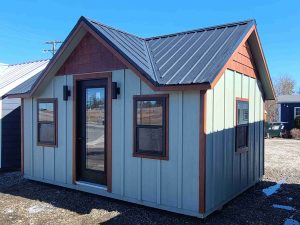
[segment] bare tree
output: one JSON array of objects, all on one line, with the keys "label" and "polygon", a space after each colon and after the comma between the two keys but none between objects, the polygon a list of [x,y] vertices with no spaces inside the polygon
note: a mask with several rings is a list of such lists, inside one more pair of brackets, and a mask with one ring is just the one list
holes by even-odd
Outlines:
[{"label": "bare tree", "polygon": [[283,75],[279,77],[277,81],[276,79],[275,86],[275,91],[277,96],[284,95],[291,95],[295,93],[295,86],[296,82],[288,75]]},{"label": "bare tree", "polygon": [[265,119],[269,122],[274,122],[278,121],[278,116],[279,118],[278,111],[278,106],[275,100],[267,100],[265,103],[265,109],[267,113],[267,118]]},{"label": "bare tree", "polygon": [[[295,80],[294,80],[288,75],[283,75],[274,81],[274,87],[276,96],[285,95],[290,95],[295,93]],[[274,122],[279,120],[278,115],[278,106],[276,101],[274,100],[269,100],[271,101],[266,101],[265,105],[265,109],[267,112],[267,121],[272,122]]]}]

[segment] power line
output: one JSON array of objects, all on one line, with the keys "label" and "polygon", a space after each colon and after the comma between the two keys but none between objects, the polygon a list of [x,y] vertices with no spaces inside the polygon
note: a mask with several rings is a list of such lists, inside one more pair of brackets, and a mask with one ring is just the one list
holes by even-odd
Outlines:
[{"label": "power line", "polygon": [[56,52],[57,50],[57,44],[59,44],[63,43],[62,41],[52,40],[54,41],[49,41],[45,42],[45,44],[49,44],[52,45],[51,49],[48,49],[42,51],[44,52],[51,52],[53,56]]}]

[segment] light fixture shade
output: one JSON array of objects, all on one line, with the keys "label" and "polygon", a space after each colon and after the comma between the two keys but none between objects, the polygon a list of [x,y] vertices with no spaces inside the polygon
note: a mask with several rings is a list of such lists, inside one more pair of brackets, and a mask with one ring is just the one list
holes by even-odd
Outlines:
[{"label": "light fixture shade", "polygon": [[63,88],[63,100],[66,101],[67,101],[69,96],[71,96],[71,91],[69,90],[67,85],[64,85]]},{"label": "light fixture shade", "polygon": [[112,99],[117,99],[117,97],[120,93],[120,89],[117,85],[117,82],[112,82]]}]

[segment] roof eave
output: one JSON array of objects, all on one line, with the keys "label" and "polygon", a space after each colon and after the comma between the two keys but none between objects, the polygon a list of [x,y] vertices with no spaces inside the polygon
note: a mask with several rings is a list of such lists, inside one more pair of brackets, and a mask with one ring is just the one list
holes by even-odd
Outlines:
[{"label": "roof eave", "polygon": [[22,99],[26,98],[30,98],[31,96],[29,92],[25,93],[21,93],[15,94],[7,94],[2,97],[6,98],[6,97],[10,99],[13,98],[24,98]]},{"label": "roof eave", "polygon": [[265,100],[275,100],[276,98],[276,96],[273,84],[271,78],[267,63],[262,47],[260,39],[257,31],[257,27],[255,25],[255,28],[252,34],[249,38],[249,42],[251,46],[251,42],[255,44],[253,45],[252,45],[254,52],[252,53],[256,54],[257,59],[256,62],[257,65],[261,71],[260,72],[264,74],[267,80],[266,81],[267,86],[264,87],[265,95]]}]

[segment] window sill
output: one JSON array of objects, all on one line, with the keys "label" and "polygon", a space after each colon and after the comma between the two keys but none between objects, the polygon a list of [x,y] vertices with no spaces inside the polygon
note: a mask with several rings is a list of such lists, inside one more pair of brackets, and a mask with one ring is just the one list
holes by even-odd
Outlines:
[{"label": "window sill", "polygon": [[37,146],[44,147],[57,147],[57,144],[43,143],[37,143]]},{"label": "window sill", "polygon": [[247,147],[243,147],[245,148],[240,148],[236,149],[236,153],[243,153],[248,152],[249,148]]},{"label": "window sill", "polygon": [[169,157],[167,156],[151,155],[149,155],[142,153],[133,153],[133,157],[144,158],[148,159],[163,160],[169,160]]}]

